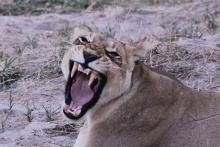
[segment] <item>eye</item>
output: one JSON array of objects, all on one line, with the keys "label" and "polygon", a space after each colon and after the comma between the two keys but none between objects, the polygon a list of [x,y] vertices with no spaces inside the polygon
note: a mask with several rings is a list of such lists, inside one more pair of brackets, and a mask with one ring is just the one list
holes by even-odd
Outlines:
[{"label": "eye", "polygon": [[88,38],[82,37],[78,38],[82,41],[81,42],[88,43],[90,42],[86,39]]}]

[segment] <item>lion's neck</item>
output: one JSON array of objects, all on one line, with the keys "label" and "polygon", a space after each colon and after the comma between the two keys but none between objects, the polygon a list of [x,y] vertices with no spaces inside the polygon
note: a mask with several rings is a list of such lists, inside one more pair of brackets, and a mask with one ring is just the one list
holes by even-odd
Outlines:
[{"label": "lion's neck", "polygon": [[[126,139],[127,144],[134,138],[138,138],[143,139],[139,136],[144,136],[143,140],[144,144],[151,144],[161,137],[164,132],[171,126],[181,119],[184,114],[185,110],[189,104],[181,95],[184,94],[180,91],[185,88],[177,82],[174,82],[173,80],[166,77],[163,77],[147,69],[144,69],[143,66],[138,66],[134,75],[133,76],[132,86],[130,90],[124,95],[117,99],[111,101],[100,107],[91,115],[88,121],[88,127],[93,133],[94,136],[98,135],[98,138],[105,140],[105,138],[111,138],[113,140],[117,139],[121,140]],[[117,134],[118,138],[114,138],[115,134]],[[127,137],[132,135],[132,138]],[[146,134],[148,139],[146,141]],[[169,86],[172,85],[173,89]]]}]

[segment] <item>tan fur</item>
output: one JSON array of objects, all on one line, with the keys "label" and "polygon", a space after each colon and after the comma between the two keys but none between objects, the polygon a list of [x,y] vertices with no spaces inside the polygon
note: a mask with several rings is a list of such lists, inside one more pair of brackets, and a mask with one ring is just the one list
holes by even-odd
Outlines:
[{"label": "tan fur", "polygon": [[[199,93],[188,88],[175,79],[169,77],[154,71],[138,61],[139,57],[143,51],[143,41],[137,44],[137,47],[131,47],[113,39],[106,38],[102,43],[107,50],[116,51],[122,56],[122,64],[119,66],[109,59],[105,54],[101,54],[102,58],[98,59],[90,64],[90,67],[106,74],[108,80],[99,100],[93,108],[87,112],[85,125],[81,129],[74,147],[201,147],[205,146],[216,147],[220,145],[220,94],[215,94]],[[76,59],[75,51],[76,45],[64,56],[62,67],[64,70],[68,60]],[[87,48],[84,46],[79,49],[79,53]],[[95,49],[87,49],[92,51],[98,54]],[[62,71],[68,75],[68,69]]]}]

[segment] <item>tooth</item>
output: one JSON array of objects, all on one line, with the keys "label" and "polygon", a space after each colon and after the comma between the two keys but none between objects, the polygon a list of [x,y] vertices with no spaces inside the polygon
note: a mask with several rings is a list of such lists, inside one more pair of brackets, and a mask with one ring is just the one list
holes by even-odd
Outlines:
[{"label": "tooth", "polygon": [[63,108],[66,113],[69,107],[69,105],[64,104],[64,107]]},{"label": "tooth", "polygon": [[83,68],[79,63],[78,67],[78,71],[81,71],[82,73],[83,69]]},{"label": "tooth", "polygon": [[71,72],[71,79],[73,77],[77,69],[78,65],[77,63],[74,63],[74,65]]},{"label": "tooth", "polygon": [[79,116],[81,112],[81,109],[76,110],[74,112],[74,116]]},{"label": "tooth", "polygon": [[88,68],[84,70],[84,73],[88,75],[90,74],[91,70],[92,69],[88,69]]},{"label": "tooth", "polygon": [[75,116],[79,116],[81,112],[82,106],[78,106],[74,111],[68,110],[68,112]]},{"label": "tooth", "polygon": [[90,76],[90,77],[89,81],[88,86],[92,86],[91,85],[96,78],[97,78],[97,76],[96,72],[92,72]]}]

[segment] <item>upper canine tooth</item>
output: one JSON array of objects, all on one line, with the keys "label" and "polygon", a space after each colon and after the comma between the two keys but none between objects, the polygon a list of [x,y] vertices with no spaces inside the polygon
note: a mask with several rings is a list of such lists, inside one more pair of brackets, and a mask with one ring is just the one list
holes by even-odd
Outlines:
[{"label": "upper canine tooth", "polygon": [[91,86],[92,82],[97,78],[97,73],[93,71],[90,76],[90,77],[89,81],[88,86]]},{"label": "upper canine tooth", "polygon": [[78,64],[76,63],[74,63],[71,73],[71,79],[73,77],[78,67]]},{"label": "upper canine tooth", "polygon": [[79,63],[78,67],[78,71],[81,71],[82,73],[83,69],[83,68]]}]

